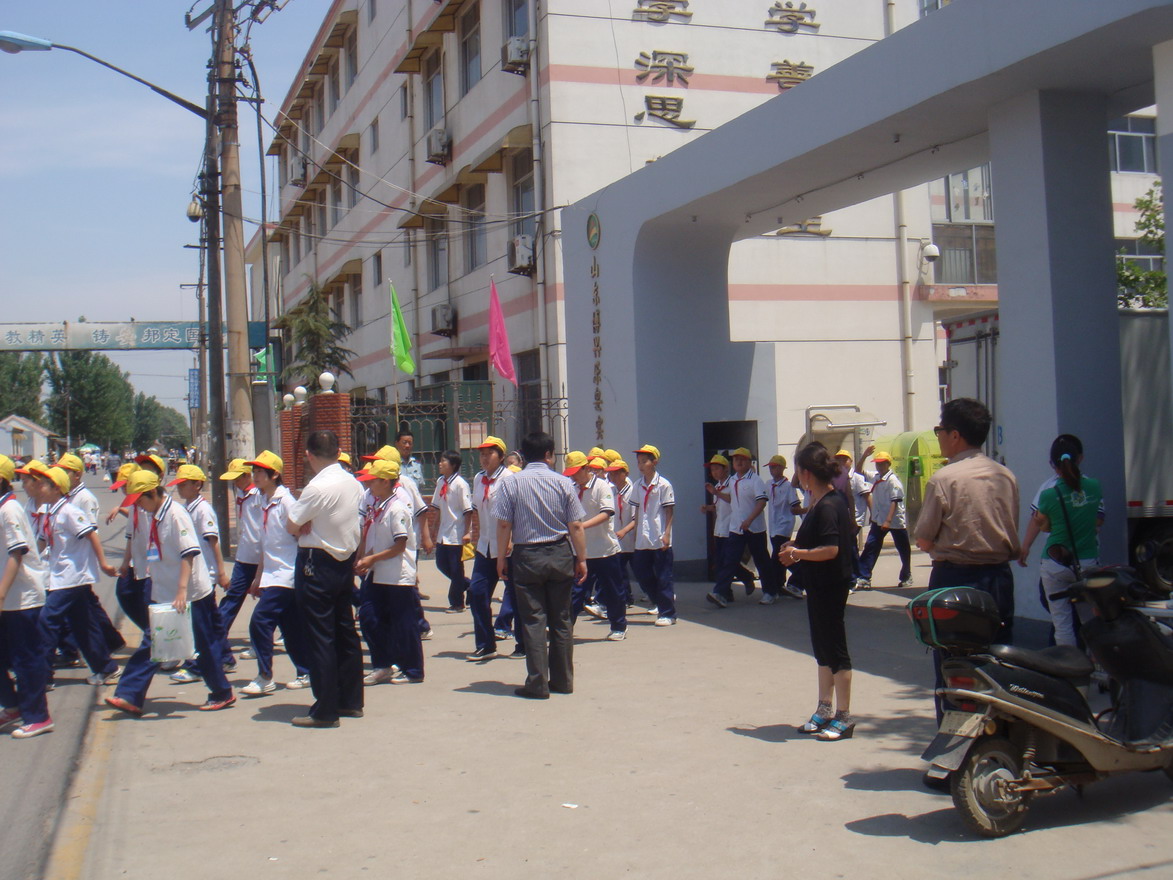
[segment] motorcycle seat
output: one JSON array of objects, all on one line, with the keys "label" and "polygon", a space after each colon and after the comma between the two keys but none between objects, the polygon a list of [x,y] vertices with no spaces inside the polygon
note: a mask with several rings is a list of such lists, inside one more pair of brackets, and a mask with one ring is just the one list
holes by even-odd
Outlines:
[{"label": "motorcycle seat", "polygon": [[993,645],[988,652],[1000,661],[1056,677],[1067,679],[1087,679],[1095,669],[1092,661],[1080,650],[1073,646],[1054,646],[1038,650],[1032,650],[1010,645]]}]

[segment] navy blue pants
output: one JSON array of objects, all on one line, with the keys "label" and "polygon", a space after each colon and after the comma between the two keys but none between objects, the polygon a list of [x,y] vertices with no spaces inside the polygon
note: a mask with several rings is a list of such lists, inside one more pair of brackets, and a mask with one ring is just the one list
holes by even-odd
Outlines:
[{"label": "navy blue pants", "polygon": [[509,582],[507,581],[497,616],[494,622],[494,628],[502,630],[510,630],[514,628],[516,616],[515,597],[513,591],[509,587]]},{"label": "navy blue pants", "polygon": [[593,596],[604,605],[612,631],[626,631],[626,599],[620,582],[622,575],[621,559],[618,553],[608,557],[587,559],[587,578],[580,584],[575,584],[572,591],[571,621],[575,623],[588,599]]},{"label": "navy blue pants", "polygon": [[[473,621],[475,645],[478,650],[483,649],[496,650],[496,642],[491,607],[492,598],[499,580],[497,560],[483,555],[478,551],[474,558],[473,569],[468,591],[468,601]],[[506,579],[506,592],[510,593],[510,582]]]},{"label": "navy blue pants", "polygon": [[461,609],[465,608],[465,594],[469,587],[469,579],[465,577],[462,556],[463,547],[459,544],[437,544],[435,548],[435,559],[437,567],[442,574],[449,579],[448,600],[448,607]]},{"label": "navy blue pants", "polygon": [[630,607],[634,604],[634,596],[631,588],[632,564],[633,552],[625,552],[621,551],[619,554],[620,562],[620,583],[625,599],[625,604]]},{"label": "navy blue pants", "polygon": [[125,614],[140,630],[145,631],[149,629],[149,614],[148,609],[151,584],[151,578],[140,579],[135,577],[133,569],[130,569],[126,575],[120,575],[117,580],[115,590],[116,599]]},{"label": "navy blue pants", "polygon": [[255,577],[258,564],[248,563],[237,561],[234,565],[228,588],[220,601],[218,609],[223,638],[223,644],[227,647],[227,636],[239,613]]},{"label": "navy blue pants", "polygon": [[[49,719],[46,695],[49,673],[48,651],[40,625],[42,607],[0,612],[0,707],[7,709],[19,708],[23,722],[29,724],[43,722]],[[9,669],[17,676],[15,685],[9,673]]]},{"label": "navy blue pants", "polygon": [[354,623],[352,598],[354,554],[342,560],[336,559],[327,552],[319,549],[299,548],[295,568],[295,594],[305,633],[306,654],[315,701],[308,714],[321,721],[337,721],[339,709],[356,711],[363,709],[363,663],[361,642]]},{"label": "navy blue pants", "polygon": [[[998,643],[1012,644],[1014,613],[1014,578],[1009,563],[986,565],[962,565],[940,561],[933,561],[929,582],[929,589],[949,587],[972,587],[989,593],[995,600],[1002,623],[995,640]],[[935,686],[939,689],[945,686],[941,670],[941,663],[948,655],[943,651],[934,649]],[[945,709],[944,700],[938,695],[935,699],[937,720],[939,725]]]},{"label": "navy blue pants", "polygon": [[[216,701],[227,699],[233,694],[222,667],[223,660],[216,628],[216,608],[214,595],[210,595],[189,604],[195,647],[197,652],[196,665],[209,691],[210,699]],[[149,686],[160,664],[151,661],[151,637],[148,628],[139,647],[128,661],[116,688],[114,695],[138,707],[143,707]]]},{"label": "navy blue pants", "polygon": [[101,627],[95,619],[92,609],[96,598],[90,585],[79,586],[48,591],[40,620],[43,637],[48,645],[57,645],[63,626],[67,621],[82,654],[93,673],[110,674],[117,668],[117,663],[111,658],[109,646],[103,637]]},{"label": "navy blue pants", "polygon": [[[366,611],[364,619],[364,631],[371,649],[372,664],[377,668],[385,668],[395,665],[411,679],[422,679],[424,675],[424,659],[420,631],[417,625],[417,602],[413,585],[391,585],[376,583],[369,576],[363,579],[362,589]],[[375,663],[377,645],[380,662]]]},{"label": "navy blue pants", "polygon": [[643,591],[656,604],[659,616],[676,619],[672,547],[661,549],[638,549],[633,552],[632,568]]},{"label": "navy blue pants", "polygon": [[268,680],[273,678],[272,661],[274,650],[273,634],[276,627],[280,626],[284,635],[286,651],[294,665],[298,677],[309,674],[304,651],[304,639],[293,590],[285,587],[271,586],[262,589],[249,623],[250,642],[258,665],[258,677]]},{"label": "navy blue pants", "polygon": [[732,584],[745,570],[741,562],[744,551],[748,546],[762,583],[763,591],[769,595],[777,595],[778,589],[770,562],[766,536],[765,532],[757,533],[747,531],[740,533],[730,533],[724,543],[724,553],[722,562],[713,591],[728,600],[732,600]]},{"label": "navy blue pants", "polygon": [[791,540],[790,536],[776,535],[770,535],[771,551],[770,562],[775,584],[779,592],[786,582],[788,568],[779,561],[778,554],[780,549],[787,542]]},{"label": "navy blue pants", "polygon": [[[372,595],[371,579],[369,575],[362,578],[358,591],[357,611],[361,635],[367,646],[372,667],[376,669],[389,668],[392,664],[385,640],[378,632],[379,622],[377,618],[376,605]],[[422,632],[418,625],[418,614],[416,632]]]},{"label": "navy blue pants", "polygon": [[873,521],[870,528],[859,562],[859,577],[870,581],[875,564],[882,549],[885,537],[890,534],[901,559],[901,566],[899,580],[903,581],[911,578],[911,548],[907,529],[886,529]]}]

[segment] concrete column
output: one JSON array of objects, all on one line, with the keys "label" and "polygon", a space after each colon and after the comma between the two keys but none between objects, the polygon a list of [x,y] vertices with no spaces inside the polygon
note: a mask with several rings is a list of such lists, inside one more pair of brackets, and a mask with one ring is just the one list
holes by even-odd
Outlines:
[{"label": "concrete column", "polygon": [[[1078,434],[1085,447],[1084,471],[1103,482],[1107,519],[1101,535],[1101,551],[1104,562],[1126,561],[1126,538],[1119,335],[1116,308],[1111,195],[1105,138],[1108,108],[1100,95],[1031,91],[991,109],[990,140],[995,199],[1001,341],[999,348],[996,429],[1005,462],[1019,478],[1023,531],[1034,491],[1052,473],[1047,460],[1051,442],[1058,433]],[[1018,616],[1045,617],[1037,598],[1037,569],[1033,566],[1017,570]]]},{"label": "concrete column", "polygon": [[[1162,104],[1167,108],[1173,108],[1173,41],[1158,44],[1153,49],[1154,83],[1156,100],[1159,108]],[[1157,115],[1156,127],[1157,135],[1156,143],[1158,168],[1162,170],[1173,168],[1173,111]],[[1170,372],[1170,387],[1173,387],[1173,356],[1169,364],[1153,366],[1157,370],[1164,368]],[[1170,223],[1170,202],[1166,196],[1165,207],[1166,230],[1173,229]],[[1173,355],[1173,319],[1169,323],[1170,351]],[[1166,244],[1166,268],[1169,269],[1168,244]]]}]

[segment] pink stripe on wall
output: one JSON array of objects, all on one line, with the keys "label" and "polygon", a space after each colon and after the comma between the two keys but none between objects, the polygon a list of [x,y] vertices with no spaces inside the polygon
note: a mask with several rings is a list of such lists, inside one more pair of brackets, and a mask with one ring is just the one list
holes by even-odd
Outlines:
[{"label": "pink stripe on wall", "polygon": [[895,285],[819,285],[753,284],[730,284],[729,289],[730,301],[755,302],[815,301],[858,302],[894,302],[899,300],[899,287]]},{"label": "pink stripe on wall", "polygon": [[694,73],[688,77],[688,87],[669,86],[662,82],[657,84],[649,77],[643,82],[636,79],[637,70],[566,65],[549,65],[541,70],[541,82],[545,85],[551,82],[566,83],[613,85],[622,85],[645,88],[672,89],[672,94],[684,94],[690,91],[718,91],[774,95],[783,92],[776,83],[765,81],[765,73],[760,77],[751,77]]}]

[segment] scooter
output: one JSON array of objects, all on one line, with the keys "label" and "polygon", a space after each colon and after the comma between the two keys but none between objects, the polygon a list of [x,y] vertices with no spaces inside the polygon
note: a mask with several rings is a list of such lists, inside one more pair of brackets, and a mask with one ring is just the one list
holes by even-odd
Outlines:
[{"label": "scooter", "polygon": [[1095,666],[1078,647],[1058,646],[1036,651],[1008,645],[991,645],[998,626],[997,608],[989,594],[969,588],[930,591],[913,600],[908,609],[922,641],[946,652],[940,661],[944,687],[937,691],[949,704],[936,736],[922,756],[937,769],[929,773],[948,773],[953,802],[968,828],[980,836],[998,838],[1020,829],[1032,798],[1125,772],[1162,770],[1173,780],[1173,640],[1137,608],[1148,601],[1164,598],[1126,567],[1109,567],[1089,570],[1079,582],[1049,598],[1087,604],[1093,614],[1081,627],[1082,638],[1105,676],[1111,706],[1094,715],[1086,695]]}]

